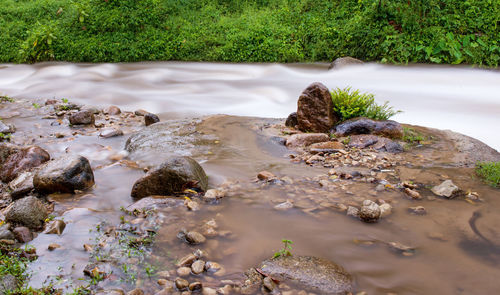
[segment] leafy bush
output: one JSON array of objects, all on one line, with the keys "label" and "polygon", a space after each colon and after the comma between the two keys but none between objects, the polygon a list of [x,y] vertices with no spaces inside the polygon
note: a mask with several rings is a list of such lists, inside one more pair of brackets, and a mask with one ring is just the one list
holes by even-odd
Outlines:
[{"label": "leafy bush", "polygon": [[365,117],[377,120],[386,120],[400,112],[399,110],[395,110],[389,106],[387,100],[383,105],[378,105],[375,101],[374,95],[369,93],[362,93],[358,90],[353,90],[349,87],[343,89],[337,88],[331,92],[334,110],[340,117],[342,121],[357,117]]},{"label": "leafy bush", "polygon": [[500,187],[500,162],[480,162],[476,164],[476,174],[486,181],[485,182],[492,186],[496,187]]},{"label": "leafy bush", "polygon": [[244,62],[296,62],[329,61],[342,56],[352,56],[363,60],[396,63],[424,62],[435,63],[474,64],[496,67],[500,60],[500,31],[498,27],[499,1],[485,0],[421,0],[417,1],[397,0],[337,0],[327,1],[305,0],[132,0],[1,0],[0,11],[0,62],[33,62],[51,60],[82,62],[129,62],[146,60],[221,61]]}]

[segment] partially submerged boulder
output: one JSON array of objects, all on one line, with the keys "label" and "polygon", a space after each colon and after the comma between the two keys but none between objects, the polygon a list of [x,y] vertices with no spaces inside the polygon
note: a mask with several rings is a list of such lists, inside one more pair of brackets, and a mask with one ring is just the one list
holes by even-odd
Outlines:
[{"label": "partially submerged boulder", "polygon": [[402,126],[398,122],[390,120],[385,120],[379,121],[370,119],[363,117],[357,117],[359,118],[354,118],[341,123],[335,127],[335,136],[341,137],[350,135],[363,134],[372,134],[379,135],[391,138],[401,138],[403,135],[403,130]]},{"label": "partially submerged boulder", "polygon": [[330,65],[328,69],[338,69],[343,68],[347,66],[354,65],[359,65],[364,64],[364,62],[358,59],[352,57],[346,56],[348,57],[341,57],[334,60]]},{"label": "partially submerged boulder", "polygon": [[43,163],[50,160],[50,156],[48,152],[41,148],[37,146],[32,146],[30,147],[22,148],[11,154],[1,163],[2,165],[0,169],[0,179],[5,182],[9,182],[17,177],[19,173],[30,170],[31,169],[37,167]]},{"label": "partially submerged boulder", "polygon": [[137,180],[134,185],[131,192],[131,197],[138,199],[154,195],[170,195],[181,192],[186,189],[191,188],[196,188],[206,192],[208,185],[208,179],[202,167],[193,159],[189,157],[172,157],[157,167],[151,170],[144,176]]},{"label": "partially submerged boulder", "polygon": [[329,89],[324,85],[320,83],[313,83],[304,90],[298,99],[297,120],[299,130],[306,132],[320,132],[327,133],[339,119],[334,112],[332,98]]},{"label": "partially submerged boulder", "polygon": [[289,282],[298,287],[314,293],[327,294],[346,294],[353,291],[353,278],[346,270],[337,264],[328,260],[309,256],[280,256],[280,257],[264,261],[260,266],[262,273],[274,279],[285,282]]},{"label": "partially submerged boulder", "polygon": [[85,157],[76,155],[67,155],[52,161],[45,164],[36,172],[33,180],[33,184],[36,191],[43,193],[53,193],[57,192],[66,193],[74,193],[75,190],[84,190],[94,186],[94,177],[92,169],[89,162]]},{"label": "partially submerged boulder", "polygon": [[47,209],[41,201],[37,198],[33,196],[29,196],[24,198],[20,199],[9,205],[5,211],[5,215],[6,221],[16,224],[21,224],[31,229],[36,229],[40,228],[43,224],[48,215]]},{"label": "partially submerged boulder", "polygon": [[160,121],[159,117],[155,114],[151,113],[148,113],[144,115],[145,125],[148,126],[158,122],[160,122]]}]

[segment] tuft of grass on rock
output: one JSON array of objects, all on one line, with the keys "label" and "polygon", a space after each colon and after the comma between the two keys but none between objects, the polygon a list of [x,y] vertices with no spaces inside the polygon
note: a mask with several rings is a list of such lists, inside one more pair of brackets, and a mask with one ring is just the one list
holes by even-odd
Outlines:
[{"label": "tuft of grass on rock", "polygon": [[375,102],[375,95],[368,93],[362,93],[358,90],[352,90],[350,86],[343,89],[337,88],[331,92],[333,104],[334,104],[334,110],[340,117],[342,121],[357,117],[365,117],[376,120],[386,120],[402,111],[393,109],[393,107],[389,106],[387,100],[384,104],[380,105]]},{"label": "tuft of grass on rock", "polygon": [[476,174],[482,178],[485,182],[494,187],[500,188],[500,162],[479,162],[476,164],[476,168],[475,170]]}]

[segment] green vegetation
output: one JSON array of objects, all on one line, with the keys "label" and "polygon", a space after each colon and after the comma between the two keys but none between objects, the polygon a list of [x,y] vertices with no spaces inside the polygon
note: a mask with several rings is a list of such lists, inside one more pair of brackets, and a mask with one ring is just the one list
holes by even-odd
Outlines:
[{"label": "green vegetation", "polygon": [[480,162],[476,164],[476,174],[486,181],[485,182],[494,187],[500,187],[500,162]]},{"label": "green vegetation", "polygon": [[0,96],[0,103],[5,102],[14,102],[14,99],[7,96]]},{"label": "green vegetation", "polygon": [[425,141],[425,136],[418,132],[412,128],[407,127],[403,127],[403,136],[402,140],[410,144],[419,144],[423,141]]},{"label": "green vegetation", "polygon": [[402,111],[395,111],[392,107],[388,106],[388,102],[386,102],[382,105],[378,105],[375,101],[373,94],[365,93],[361,93],[357,90],[352,91],[350,87],[343,89],[337,88],[331,92],[334,108],[334,110],[340,117],[342,121],[357,117],[365,117],[377,120],[386,120]]},{"label": "green vegetation", "polygon": [[49,60],[76,62],[130,62],[148,60],[215,61],[248,62],[284,62],[329,61],[337,57],[352,56],[363,60],[396,63],[420,62],[457,64],[464,63],[491,66],[498,65],[500,58],[500,5],[498,0],[336,0],[328,1],[294,0],[93,0],[2,0],[0,7],[0,62],[35,62]]},{"label": "green vegetation", "polygon": [[282,241],[283,245],[283,249],[274,253],[273,258],[273,259],[277,258],[281,256],[285,257],[286,256],[292,256],[292,253],[290,252],[292,249],[291,245],[294,243],[292,241],[287,239],[283,239]]}]

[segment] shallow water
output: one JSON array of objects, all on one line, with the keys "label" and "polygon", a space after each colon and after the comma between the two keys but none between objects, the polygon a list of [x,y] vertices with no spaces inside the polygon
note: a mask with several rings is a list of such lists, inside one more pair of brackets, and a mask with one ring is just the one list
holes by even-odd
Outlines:
[{"label": "shallow water", "polygon": [[296,102],[300,92],[312,82],[319,81],[331,88],[348,86],[376,94],[376,100],[380,102],[388,101],[397,109],[405,111],[393,119],[406,123],[442,129],[450,129],[477,138],[500,151],[500,137],[491,130],[500,124],[500,72],[496,71],[458,67],[434,66],[416,66],[406,67],[371,64],[349,67],[334,71],[327,71],[328,64],[298,65],[258,64],[226,64],[204,63],[156,62],[150,63],[116,64],[89,64],[45,63],[33,65],[0,64],[0,93],[23,98],[58,98],[67,97],[78,102],[103,106],[113,104],[129,109],[143,108],[149,111],[172,116],[210,114],[226,114],[244,116],[283,118],[296,109]]},{"label": "shallow water", "polygon": [[[500,289],[500,255],[497,225],[500,221],[495,209],[500,207],[500,193],[474,179],[472,169],[403,167],[400,179],[433,185],[449,177],[461,188],[478,192],[485,202],[471,204],[459,199],[410,201],[397,191],[374,192],[375,184],[358,182],[338,190],[321,189],[311,178],[328,170],[291,163],[284,147],[259,135],[255,129],[263,120],[250,118],[221,116],[206,120],[198,130],[218,139],[219,143],[211,145],[209,153],[204,147],[196,156],[210,177],[210,185],[214,187],[227,180],[240,181],[241,188],[215,206],[203,205],[201,211],[195,213],[177,209],[163,210],[169,220],[160,229],[151,259],[165,270],[175,270],[172,262],[198,248],[206,250],[210,259],[222,264],[226,270],[225,279],[240,279],[244,271],[270,256],[281,247],[281,238],[294,240],[293,253],[323,257],[343,265],[356,279],[356,290],[376,294],[488,294]],[[33,98],[68,97],[71,101],[104,106],[114,104],[129,110],[140,108],[163,114],[161,119],[215,113],[276,117],[284,117],[295,108],[296,96],[311,82],[320,80],[331,87],[349,85],[387,97],[397,108],[406,110],[396,120],[440,128],[449,128],[477,137],[499,149],[500,138],[491,134],[491,128],[484,128],[484,124],[498,125],[500,110],[499,72],[455,68],[406,68],[371,65],[327,73],[325,65],[302,66],[157,63],[134,64],[78,65],[63,64],[9,65],[0,70],[0,92],[17,97]],[[81,245],[93,240],[95,225],[101,221],[119,223],[120,207],[131,204],[130,190],[134,181],[142,175],[141,170],[110,163],[109,156],[123,149],[130,130],[123,126],[126,136],[108,139],[98,138],[96,134],[68,136],[61,140],[38,137],[42,134],[75,131],[64,125],[51,127],[51,121],[28,115],[9,119],[16,127],[56,157],[67,151],[82,154],[90,160],[95,172],[96,186],[83,194],[50,196],[58,202],[54,212],[69,223],[62,236],[40,234],[32,243],[41,257],[31,265],[33,286],[40,286],[48,275],[63,275],[77,281],[88,258]],[[393,214],[376,224],[366,224],[320,204],[325,200],[355,201],[360,198],[383,199],[393,203]],[[205,220],[215,218],[221,229],[233,232],[229,237],[210,238],[206,244],[191,248],[174,236],[181,228],[198,229]],[[280,177],[289,176],[295,181],[294,185],[266,186],[251,181],[260,170],[269,170]],[[414,256],[406,257],[389,249],[386,243],[395,241],[417,248]],[[484,241],[473,232],[469,222],[475,211],[483,214],[476,224],[492,241]],[[272,206],[287,199],[295,200],[296,208],[285,212],[275,211]],[[407,206],[425,206],[429,214],[420,216],[408,214]],[[196,276],[204,285],[217,287],[211,276]],[[45,250],[53,241],[64,247],[52,252]],[[355,239],[374,241],[371,245],[356,243]],[[146,280],[141,286],[154,286],[155,280]],[[424,197],[433,195],[424,189]],[[475,92],[478,99],[470,99]]]}]

